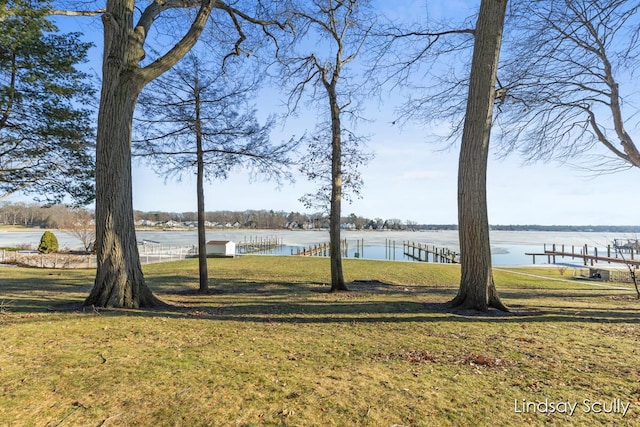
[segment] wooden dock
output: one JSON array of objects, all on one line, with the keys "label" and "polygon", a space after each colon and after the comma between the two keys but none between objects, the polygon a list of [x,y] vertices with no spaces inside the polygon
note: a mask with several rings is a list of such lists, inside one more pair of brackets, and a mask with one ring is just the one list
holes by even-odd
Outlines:
[{"label": "wooden dock", "polygon": [[630,253],[632,254],[635,250],[636,256],[640,251],[640,239],[614,239],[614,246],[619,252],[626,253]]},{"label": "wooden dock", "polygon": [[264,252],[268,252],[277,248],[283,245],[282,240],[275,237],[250,237],[247,241],[246,237],[245,240],[236,244],[236,252],[239,254],[247,254]]},{"label": "wooden dock", "polygon": [[569,252],[569,246],[552,244],[549,249],[545,243],[543,253],[526,253],[524,254],[533,257],[533,264],[536,264],[536,257],[547,257],[548,264],[556,264],[557,258],[570,258],[573,260],[578,259],[582,261],[585,266],[593,265],[599,262],[612,264],[611,263],[630,265],[636,267],[640,266],[640,259],[638,259],[638,252],[633,250],[632,248],[625,253],[608,244],[604,253],[598,253],[598,247],[593,247],[590,254],[588,244],[577,248],[573,244]]},{"label": "wooden dock", "polygon": [[438,248],[435,246],[424,245],[419,243],[412,243],[408,242],[403,242],[403,251],[404,255],[412,259],[423,262],[429,262],[429,257],[433,263],[459,263],[459,254],[446,248]]},{"label": "wooden dock", "polygon": [[[300,256],[329,256],[330,250],[330,243],[324,243],[322,244],[317,244],[312,246],[306,247],[301,248],[291,249],[291,255]],[[342,255],[346,257],[348,253],[348,245],[346,239],[341,241],[341,247]]]}]

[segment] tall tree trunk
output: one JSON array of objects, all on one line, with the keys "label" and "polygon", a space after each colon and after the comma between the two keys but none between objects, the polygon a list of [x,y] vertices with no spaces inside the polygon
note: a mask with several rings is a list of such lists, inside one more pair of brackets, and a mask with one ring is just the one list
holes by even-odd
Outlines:
[{"label": "tall tree trunk", "polygon": [[507,0],[482,0],[475,32],[475,40],[466,113],[459,160],[458,179],[458,204],[459,236],[461,252],[461,279],[458,295],[450,302],[453,307],[467,308],[484,311],[491,307],[506,311],[507,307],[501,302],[496,291],[492,273],[491,254],[486,195],[486,177],[490,135],[495,95],[495,86],[499,54]]},{"label": "tall tree trunk", "polygon": [[[98,123],[96,149],[96,231],[97,271],[94,286],[84,304],[105,307],[134,308],[159,306],[163,303],[154,296],[145,283],[140,263],[133,216],[131,164],[131,145],[132,123],[135,105],[143,84],[135,79],[132,70],[138,62],[141,54],[130,42],[130,32],[133,15],[133,0],[123,2],[107,2],[111,10],[103,15],[105,39],[101,96]],[[117,16],[122,20],[118,21],[113,16]]]},{"label": "tall tree trunk", "polygon": [[199,94],[196,90],[195,97],[195,121],[197,154],[197,200],[198,240],[199,280],[199,292],[205,294],[209,292],[208,279],[208,272],[206,248],[205,208],[204,197],[204,165],[202,135],[200,112],[200,99]]},{"label": "tall tree trunk", "polygon": [[106,75],[104,79],[99,118],[96,152],[96,234],[97,270],[94,287],[84,304],[102,307],[113,307],[132,308],[157,306],[161,303],[151,292],[145,283],[141,268],[133,219],[131,165],[131,126],[135,102],[137,98],[137,89],[132,82],[121,78],[119,84],[110,84]]},{"label": "tall tree trunk", "polygon": [[342,189],[342,168],[341,145],[341,134],[340,111],[334,87],[329,89],[329,97],[331,112],[332,154],[332,165],[331,169],[332,183],[330,205],[330,252],[331,274],[331,292],[348,290],[345,283],[343,274],[341,250],[341,236],[340,227],[341,211]]},{"label": "tall tree trunk", "polygon": [[[152,293],[145,284],[139,259],[133,217],[131,163],[131,141],[133,116],[137,98],[145,85],[171,68],[195,45],[214,6],[225,7],[221,3],[205,0],[199,2],[150,2],[143,11],[137,8],[135,0],[106,0],[106,11],[102,16],[104,28],[104,44],[101,94],[96,147],[96,239],[98,263],[95,284],[84,304],[105,307],[137,308],[164,305]],[[194,6],[198,3],[199,10],[185,35],[161,57],[142,68],[138,66],[145,56],[144,44],[151,25],[161,12],[167,8]],[[139,18],[135,28],[133,24],[134,16]]]}]

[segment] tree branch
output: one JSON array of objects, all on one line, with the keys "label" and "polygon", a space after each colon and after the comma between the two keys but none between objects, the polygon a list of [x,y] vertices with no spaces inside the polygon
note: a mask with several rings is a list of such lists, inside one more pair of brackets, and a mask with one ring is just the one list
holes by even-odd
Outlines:
[{"label": "tree branch", "polygon": [[150,28],[157,16],[165,10],[172,8],[188,8],[195,7],[202,2],[195,0],[155,0],[145,8],[137,23],[134,28],[134,32],[139,39],[140,46],[143,46]]},{"label": "tree branch", "polygon": [[626,162],[630,161],[629,157],[623,152],[619,150],[611,143],[600,129],[597,122],[595,115],[592,111],[588,109],[584,109],[589,117],[589,122],[592,129],[596,135],[599,141],[604,145],[611,151]]},{"label": "tree branch", "polygon": [[246,39],[246,35],[245,35],[239,22],[232,10],[226,10],[231,19],[238,34],[238,38],[235,43],[233,51],[226,55],[223,59],[223,64],[225,64],[227,59],[232,56],[240,56],[241,51],[240,46]]},{"label": "tree branch", "polygon": [[471,28],[463,29],[448,30],[437,32],[425,32],[413,31],[405,33],[381,33],[378,35],[386,37],[390,37],[394,39],[399,39],[413,37],[420,37],[418,38],[430,37],[428,38],[434,37],[438,38],[442,36],[454,34],[468,34],[475,35],[475,29]]},{"label": "tree branch", "polygon": [[[164,55],[145,67],[137,70],[136,73],[143,86],[156,78],[174,66],[179,60],[183,58],[196,43],[212,11],[212,1],[215,1],[216,7],[222,2],[215,0],[203,0],[195,18],[189,29],[182,39],[177,43]],[[141,30],[134,29],[146,38],[146,29],[145,25],[150,25],[160,11],[156,9],[155,2],[146,9],[152,8],[143,21],[141,16]],[[185,2],[169,2],[172,4],[191,4],[192,2],[188,0]]]}]

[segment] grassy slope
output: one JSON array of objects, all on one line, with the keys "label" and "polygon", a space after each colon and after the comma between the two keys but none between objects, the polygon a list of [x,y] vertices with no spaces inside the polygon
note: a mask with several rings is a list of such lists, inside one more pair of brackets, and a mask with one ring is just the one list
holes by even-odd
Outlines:
[{"label": "grassy slope", "polygon": [[[629,298],[634,292],[519,275],[497,270],[496,279],[501,297],[522,315],[450,313],[442,305],[455,294],[460,272],[456,266],[357,260],[345,260],[346,280],[371,279],[381,281],[353,283],[354,293],[326,294],[329,264],[325,258],[247,257],[210,260],[210,276],[221,293],[207,296],[179,294],[175,291],[197,288],[197,266],[194,260],[146,266],[146,279],[155,292],[178,308],[160,311],[50,312],[47,308],[63,302],[82,301],[91,287],[91,271],[48,271],[0,267],[0,425],[100,425],[253,426],[274,425],[371,426],[512,425],[640,425],[640,377],[637,352],[640,339],[639,301]],[[574,416],[514,413],[515,401],[578,401]],[[583,399],[610,403],[616,397],[632,404],[628,415],[584,413]],[[528,272],[559,279],[559,271],[535,269]]]}]

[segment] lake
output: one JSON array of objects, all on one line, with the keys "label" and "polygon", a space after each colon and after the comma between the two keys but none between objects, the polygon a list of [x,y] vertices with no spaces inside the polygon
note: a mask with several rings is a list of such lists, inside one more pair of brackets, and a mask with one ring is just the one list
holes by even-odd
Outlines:
[{"label": "lake", "polygon": [[[544,244],[562,244],[570,246],[575,245],[577,250],[586,244],[590,247],[597,247],[602,250],[615,239],[625,239],[637,237],[626,233],[561,232],[491,231],[492,265],[499,266],[528,265],[532,263],[531,257],[524,254],[530,252],[542,253]],[[406,241],[444,248],[459,252],[458,231],[348,231],[344,230],[341,237],[347,240],[349,258],[353,258],[358,250],[359,257],[369,259],[393,259],[400,261],[409,259],[403,255],[402,242]],[[238,242],[254,239],[277,238],[284,245],[270,254],[289,255],[298,249],[328,242],[329,238],[328,230],[311,231],[224,229],[207,231],[207,240],[230,240]],[[144,240],[157,242],[165,246],[184,247],[197,245],[197,232],[193,231],[137,231],[138,241]],[[27,245],[37,247],[44,230],[36,231],[0,231],[0,247]],[[60,231],[55,231],[61,249],[81,249],[81,242],[70,234]],[[536,263],[540,264],[547,261],[545,257],[537,257]]]}]

